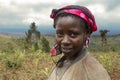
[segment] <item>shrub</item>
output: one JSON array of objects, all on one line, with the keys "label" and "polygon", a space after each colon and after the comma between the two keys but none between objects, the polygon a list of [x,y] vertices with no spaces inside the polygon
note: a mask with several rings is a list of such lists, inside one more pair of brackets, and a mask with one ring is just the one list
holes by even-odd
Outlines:
[{"label": "shrub", "polygon": [[18,68],[22,66],[22,62],[24,58],[24,55],[21,51],[17,50],[16,49],[15,54],[11,55],[7,55],[6,57],[5,64],[6,68]]},{"label": "shrub", "polygon": [[113,64],[112,56],[110,56],[106,54],[102,55],[99,56],[101,57],[99,57],[101,62],[108,71],[109,73],[112,68],[112,62]]},{"label": "shrub", "polygon": [[6,67],[9,68],[17,68],[21,67],[21,61],[19,60],[14,61],[10,60],[6,60]]},{"label": "shrub", "polygon": [[50,50],[49,41],[44,37],[42,37],[41,40],[41,50],[44,52],[50,52]]}]

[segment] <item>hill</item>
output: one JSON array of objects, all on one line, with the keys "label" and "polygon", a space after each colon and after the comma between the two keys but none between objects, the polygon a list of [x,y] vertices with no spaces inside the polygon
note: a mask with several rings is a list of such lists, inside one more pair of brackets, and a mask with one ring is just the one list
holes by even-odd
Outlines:
[{"label": "hill", "polygon": [[[38,80],[47,80],[47,78],[50,72],[54,66],[53,60],[57,60],[59,56],[55,57],[52,60],[49,54],[47,53],[42,52],[41,50],[28,52],[26,53],[23,52],[24,49],[22,49],[24,39],[20,38],[14,38],[7,35],[1,35],[0,33],[0,74],[0,79],[3,80]],[[105,68],[108,72],[113,80],[119,80],[120,78],[119,73],[120,75],[120,62],[119,64],[120,56],[120,37],[119,35],[115,36],[108,36],[108,45],[105,51],[101,49],[103,49],[101,46],[101,40],[100,36],[93,36],[95,35],[91,36],[91,42],[89,46],[90,53],[96,57]],[[50,43],[51,48],[52,46],[55,42],[55,36],[53,35],[44,35],[48,40]]]}]

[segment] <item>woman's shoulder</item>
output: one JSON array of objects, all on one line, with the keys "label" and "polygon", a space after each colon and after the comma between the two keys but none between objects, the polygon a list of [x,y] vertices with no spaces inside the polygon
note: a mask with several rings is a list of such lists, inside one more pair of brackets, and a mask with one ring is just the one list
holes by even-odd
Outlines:
[{"label": "woman's shoulder", "polygon": [[100,62],[92,55],[88,52],[87,52],[86,56],[83,61],[84,65],[89,68],[93,68],[96,69],[97,67],[97,71],[100,67],[100,69],[104,69],[104,68]]},{"label": "woman's shoulder", "polygon": [[92,78],[92,80],[110,80],[110,78],[107,71],[105,69],[100,62],[89,53],[87,53],[85,59],[83,60],[83,64],[85,69],[87,73],[89,78]]}]

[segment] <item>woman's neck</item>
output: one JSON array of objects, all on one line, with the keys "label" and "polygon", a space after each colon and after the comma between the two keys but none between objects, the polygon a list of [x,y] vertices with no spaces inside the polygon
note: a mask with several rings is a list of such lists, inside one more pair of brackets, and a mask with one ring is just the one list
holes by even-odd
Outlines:
[{"label": "woman's neck", "polygon": [[68,60],[72,61],[79,57],[83,56],[85,53],[86,49],[85,48],[81,49],[78,53],[78,54],[73,55],[75,56],[67,57],[66,55],[66,60],[70,61]]}]

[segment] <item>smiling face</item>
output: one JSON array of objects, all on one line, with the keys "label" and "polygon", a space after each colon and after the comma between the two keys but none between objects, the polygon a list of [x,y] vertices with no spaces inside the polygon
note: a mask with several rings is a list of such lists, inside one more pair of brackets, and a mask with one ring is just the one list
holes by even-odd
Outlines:
[{"label": "smiling face", "polygon": [[57,20],[55,25],[56,31],[56,41],[59,46],[60,46],[63,53],[68,59],[72,59],[75,58],[82,49],[84,45],[85,40],[87,36],[83,27],[85,27],[85,24],[83,20],[81,19],[76,18],[69,16],[66,16],[58,18],[58,20]]}]

